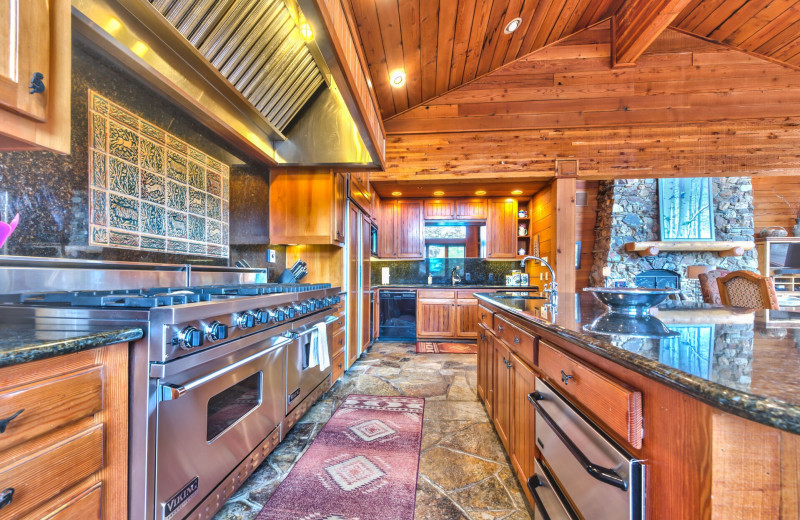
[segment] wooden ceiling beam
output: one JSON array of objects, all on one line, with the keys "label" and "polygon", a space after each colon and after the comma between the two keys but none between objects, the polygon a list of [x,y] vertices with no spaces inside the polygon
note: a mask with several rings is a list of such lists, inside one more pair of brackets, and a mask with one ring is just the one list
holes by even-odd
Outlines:
[{"label": "wooden ceiling beam", "polygon": [[692,0],[626,0],[613,18],[612,67],[634,66],[637,59],[670,24]]}]

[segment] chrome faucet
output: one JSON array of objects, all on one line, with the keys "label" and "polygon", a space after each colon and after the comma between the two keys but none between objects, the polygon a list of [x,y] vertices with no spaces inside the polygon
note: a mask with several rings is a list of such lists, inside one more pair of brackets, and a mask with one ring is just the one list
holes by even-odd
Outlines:
[{"label": "chrome faucet", "polygon": [[458,269],[459,271],[459,266],[455,266],[452,270],[450,280],[451,278],[451,285],[454,285],[461,282],[461,277],[457,273]]},{"label": "chrome faucet", "polygon": [[538,261],[548,269],[550,274],[551,282],[544,285],[543,291],[549,298],[549,303],[553,313],[557,312],[558,300],[556,276],[554,271],[551,265],[543,259],[535,256],[526,256],[521,261],[521,267],[524,269],[527,260],[534,260]]}]

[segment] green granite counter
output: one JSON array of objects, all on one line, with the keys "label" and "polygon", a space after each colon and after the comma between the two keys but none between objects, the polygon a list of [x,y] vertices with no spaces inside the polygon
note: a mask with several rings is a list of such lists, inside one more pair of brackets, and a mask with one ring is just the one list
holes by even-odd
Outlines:
[{"label": "green granite counter", "polygon": [[0,340],[0,367],[18,364],[122,342],[129,342],[142,338],[144,334],[141,328],[136,327],[116,328],[82,327],[75,329],[62,328],[64,329],[43,328],[30,325],[0,325],[2,333]]},{"label": "green granite counter", "polygon": [[627,368],[679,390],[693,397],[732,414],[800,435],[800,313],[781,311],[756,311],[669,300],[651,311],[652,317],[634,323],[628,318],[609,317],[606,307],[589,294],[559,294],[558,313],[554,316],[543,308],[546,301],[511,297],[496,293],[475,293],[480,303],[489,304],[527,321],[533,331],[543,329],[571,343]]}]

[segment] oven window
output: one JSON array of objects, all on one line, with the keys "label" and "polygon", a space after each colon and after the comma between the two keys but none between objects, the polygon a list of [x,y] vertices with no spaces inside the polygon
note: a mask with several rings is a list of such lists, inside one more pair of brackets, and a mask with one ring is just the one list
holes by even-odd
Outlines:
[{"label": "oven window", "polygon": [[213,396],[208,402],[207,419],[207,441],[211,441],[226,429],[259,405],[262,391],[262,372],[257,372],[238,383]]}]

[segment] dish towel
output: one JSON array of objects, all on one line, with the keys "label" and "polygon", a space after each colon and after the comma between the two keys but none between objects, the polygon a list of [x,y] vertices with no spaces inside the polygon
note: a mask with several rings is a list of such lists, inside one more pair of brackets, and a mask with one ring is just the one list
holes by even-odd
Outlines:
[{"label": "dish towel", "polygon": [[320,357],[318,348],[319,344],[319,333],[316,328],[311,331],[309,335],[308,354],[308,363],[306,368],[313,368],[319,365],[320,361]]},{"label": "dish towel", "polygon": [[327,324],[323,322],[315,325],[315,330],[317,338],[316,344],[317,350],[317,354],[321,372],[325,370],[330,366],[330,354],[327,341]]}]

